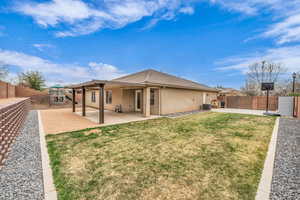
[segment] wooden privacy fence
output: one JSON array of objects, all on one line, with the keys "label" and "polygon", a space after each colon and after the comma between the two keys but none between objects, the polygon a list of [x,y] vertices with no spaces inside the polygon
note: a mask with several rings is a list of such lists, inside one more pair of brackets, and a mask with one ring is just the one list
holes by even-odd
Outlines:
[{"label": "wooden privacy fence", "polygon": [[295,97],[294,100],[294,116],[300,119],[300,97]]},{"label": "wooden privacy fence", "polygon": [[[266,109],[266,105],[267,97],[265,96],[228,96],[226,97],[225,98],[225,107],[227,108],[246,109],[260,110],[264,110]],[[269,110],[270,110],[274,111],[278,109],[278,97],[276,96],[270,96],[269,99]]]},{"label": "wooden privacy fence", "polygon": [[22,99],[13,103],[0,106],[0,167],[3,165],[4,161],[7,156],[9,149],[11,145],[14,141],[20,130],[24,122],[29,109],[30,102],[30,98],[24,98]]}]

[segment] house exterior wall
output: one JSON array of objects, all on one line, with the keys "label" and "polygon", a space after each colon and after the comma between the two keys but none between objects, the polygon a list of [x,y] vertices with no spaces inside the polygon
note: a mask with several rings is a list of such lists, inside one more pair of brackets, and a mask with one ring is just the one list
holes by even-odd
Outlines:
[{"label": "house exterior wall", "polygon": [[134,112],[135,110],[135,90],[131,89],[126,89],[128,90],[123,90],[122,105],[123,112]]},{"label": "house exterior wall", "polygon": [[160,104],[159,101],[159,96],[160,92],[159,89],[154,89],[154,105],[151,105],[150,103],[150,114],[153,115],[159,115]]},{"label": "house exterior wall", "polygon": [[217,93],[209,92],[204,92],[200,91],[183,89],[161,88],[161,113],[162,115],[174,113],[179,112],[186,112],[190,111],[199,110],[203,104],[204,103],[211,103],[212,100],[217,98]]},{"label": "house exterior wall", "polygon": [[217,100],[217,96],[218,94],[217,93],[209,92],[205,92],[206,94],[206,99],[205,97],[206,101],[202,103],[206,104],[211,104],[213,100]]},{"label": "house exterior wall", "polygon": [[[211,103],[212,100],[217,98],[217,93],[183,89],[163,88],[156,88],[154,91],[155,100],[154,105],[150,105],[150,114],[153,115],[162,115],[174,113],[179,112],[186,112],[190,111],[199,110],[204,103]],[[114,111],[116,105],[121,104],[123,112],[135,112],[135,89],[129,89],[113,88],[113,89],[105,89],[104,100],[105,105],[104,106],[105,109]],[[99,90],[86,90],[86,105],[91,107],[98,108],[99,104]],[[106,104],[106,90],[112,90],[112,104]],[[145,89],[142,89],[142,105],[141,113],[143,113],[146,105],[144,100],[145,98]],[[94,102],[91,101],[92,91],[95,91],[96,97],[96,101]],[[149,98],[148,98],[150,104],[150,87],[149,90]]]},{"label": "house exterior wall", "polygon": [[[115,88],[111,89],[105,89],[104,92],[104,107],[106,110],[110,110],[114,111],[116,106],[117,105],[122,104],[122,89],[120,88]],[[91,107],[98,108],[99,106],[99,90],[87,90],[86,93],[86,105]],[[106,104],[106,92],[107,90],[111,90],[112,92],[112,104]],[[95,97],[95,102],[92,102],[92,92],[95,92],[96,98]]]}]

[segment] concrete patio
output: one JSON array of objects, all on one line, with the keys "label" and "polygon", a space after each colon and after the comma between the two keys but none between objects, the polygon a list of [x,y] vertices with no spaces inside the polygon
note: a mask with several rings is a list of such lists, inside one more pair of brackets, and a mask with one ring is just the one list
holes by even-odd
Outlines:
[{"label": "concrete patio", "polygon": [[[103,126],[104,125],[111,125],[115,124],[126,123],[136,121],[140,121],[144,120],[157,118],[161,116],[152,115],[148,117],[145,117],[141,114],[143,113],[137,113],[133,112],[129,113],[117,113],[112,111],[106,110],[104,111],[105,119]],[[86,115],[84,118],[89,120],[95,123],[98,123],[99,121],[99,114],[98,110],[94,109],[96,110],[88,109],[90,110],[86,111]],[[77,115],[82,116],[82,113],[80,112],[76,112]]]},{"label": "concrete patio", "polygon": [[158,116],[143,117],[141,113],[116,113],[112,111],[105,110],[104,115],[105,113],[105,119],[104,124],[98,124],[99,120],[99,114],[97,110],[91,108],[87,108],[85,117],[82,116],[81,108],[76,108],[77,112],[74,114],[70,108],[64,109],[54,109],[42,110],[40,111],[43,125],[45,134],[54,134],[78,130],[88,128],[98,127],[103,126],[117,124],[146,120],[161,117]]}]

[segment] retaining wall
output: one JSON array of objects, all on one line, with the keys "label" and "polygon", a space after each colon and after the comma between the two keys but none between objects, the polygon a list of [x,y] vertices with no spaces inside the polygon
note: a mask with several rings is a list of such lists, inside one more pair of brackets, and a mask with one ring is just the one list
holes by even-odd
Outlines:
[{"label": "retaining wall", "polygon": [[24,98],[9,104],[1,105],[0,108],[0,168],[4,163],[4,161],[7,156],[12,143],[13,143],[16,137],[19,133],[24,122],[27,114],[29,110],[30,103],[30,99],[28,98]]}]

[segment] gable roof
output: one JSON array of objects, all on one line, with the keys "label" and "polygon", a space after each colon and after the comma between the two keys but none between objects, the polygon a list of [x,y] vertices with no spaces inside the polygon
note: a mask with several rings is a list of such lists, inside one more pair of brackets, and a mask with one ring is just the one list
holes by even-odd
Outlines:
[{"label": "gable roof", "polygon": [[113,81],[117,81],[130,83],[134,83],[152,85],[171,87],[175,88],[179,88],[190,89],[207,91],[218,92],[218,90],[196,82],[181,78],[168,74],[151,69],[150,69],[142,71],[115,79],[111,80]]}]

